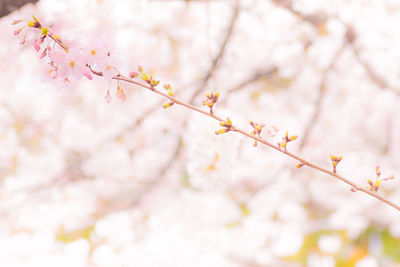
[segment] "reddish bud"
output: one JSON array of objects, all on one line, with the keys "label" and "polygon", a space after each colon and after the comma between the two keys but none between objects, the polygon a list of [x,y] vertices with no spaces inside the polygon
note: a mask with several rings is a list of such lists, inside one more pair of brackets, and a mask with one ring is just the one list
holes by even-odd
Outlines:
[{"label": "reddish bud", "polygon": [[300,168],[306,164],[302,163],[298,163],[296,166],[296,168]]},{"label": "reddish bud", "polygon": [[15,25],[21,22],[23,20],[18,19],[14,19],[11,24],[11,25]]},{"label": "reddish bud", "polygon": [[126,99],[126,96],[124,91],[118,84],[117,89],[117,90],[116,94],[117,98],[123,101],[127,100]]},{"label": "reddish bud", "polygon": [[130,72],[129,75],[129,77],[133,79],[134,78],[138,77],[139,75],[139,73],[135,72]]},{"label": "reddish bud", "polygon": [[216,131],[215,132],[216,135],[222,134],[228,132],[228,129],[221,129]]},{"label": "reddish bud", "polygon": [[156,86],[160,83],[160,81],[151,79],[150,84],[150,85],[155,87]]},{"label": "reddish bud", "polygon": [[174,102],[170,102],[165,104],[164,103],[163,108],[167,108],[172,106],[176,103]]},{"label": "reddish bud", "polygon": [[48,29],[44,27],[41,28],[42,34],[44,36],[46,36],[48,33]]},{"label": "reddish bud", "polygon": [[19,33],[24,29],[22,28],[18,28],[20,29],[16,29],[14,32],[14,36],[15,35],[21,34]]},{"label": "reddish bud", "polygon": [[20,46],[21,45],[25,44],[26,40],[26,34],[25,34],[20,42]]},{"label": "reddish bud", "polygon": [[170,84],[164,84],[164,89],[168,91],[172,90],[172,88]]},{"label": "reddish bud", "polygon": [[111,102],[111,97],[110,90],[107,90],[107,92],[105,98],[106,102],[109,103]]},{"label": "reddish bud", "polygon": [[395,177],[393,174],[389,176],[388,177],[383,179],[383,181],[386,181],[391,180],[395,178]]},{"label": "reddish bud", "polygon": [[41,54],[40,59],[44,58],[47,54],[47,48],[45,48]]}]

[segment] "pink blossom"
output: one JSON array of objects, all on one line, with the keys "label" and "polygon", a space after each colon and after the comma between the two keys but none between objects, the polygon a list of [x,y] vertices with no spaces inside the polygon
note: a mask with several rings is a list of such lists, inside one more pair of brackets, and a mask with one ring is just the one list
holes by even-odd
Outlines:
[{"label": "pink blossom", "polygon": [[101,43],[96,43],[90,45],[84,49],[85,59],[86,63],[92,66],[92,65],[96,64],[96,66],[105,64],[103,62],[105,58],[109,55],[109,49],[107,45],[103,42],[99,42]]},{"label": "pink blossom", "polygon": [[96,66],[97,70],[98,71],[102,72],[104,78],[109,82],[111,82],[114,75],[118,74],[118,73],[114,66],[112,59],[111,60],[110,56],[106,56],[104,59],[99,62],[96,62]]},{"label": "pink blossom", "polygon": [[83,75],[89,79],[90,80],[92,80],[93,79],[92,74],[89,68],[88,67],[85,67],[84,71],[83,69]]},{"label": "pink blossom", "polygon": [[40,59],[43,59],[47,54],[47,47],[46,47],[41,54]]},{"label": "pink blossom", "polygon": [[111,97],[112,99],[110,92],[110,91],[108,88],[105,98],[106,102],[109,103],[111,102]]},{"label": "pink blossom", "polygon": [[42,76],[41,74],[42,78],[41,80],[44,82],[47,82],[52,81],[57,78],[58,73],[57,72],[57,67],[52,61],[51,63],[44,65],[44,67],[42,71],[41,70]]},{"label": "pink blossom", "polygon": [[54,49],[49,55],[52,60],[58,65],[58,74],[61,79],[66,78],[70,76],[74,77],[75,79],[79,79],[84,76],[88,78],[88,79],[92,79],[91,73],[86,64],[82,55],[79,50],[75,49],[70,49],[68,53],[63,50],[58,49]]},{"label": "pink blossom", "polygon": [[39,51],[40,49],[40,47],[41,43],[39,38],[37,38],[36,40],[35,38],[33,45],[36,51]]}]

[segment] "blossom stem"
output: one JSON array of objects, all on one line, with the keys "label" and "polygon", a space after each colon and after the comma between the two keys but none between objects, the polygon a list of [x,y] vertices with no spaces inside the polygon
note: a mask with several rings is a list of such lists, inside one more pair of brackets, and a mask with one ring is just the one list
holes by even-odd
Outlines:
[{"label": "blossom stem", "polygon": [[[400,206],[393,202],[378,194],[360,186],[346,178],[339,175],[334,171],[331,171],[306,160],[301,157],[291,153],[286,150],[287,149],[283,150],[279,147],[269,142],[258,135],[253,135],[237,127],[232,124],[230,127],[230,131],[234,131],[265,145],[282,153],[298,161],[303,165],[306,165],[314,169],[324,173],[344,182],[351,186],[351,192],[360,191],[365,193],[400,211]],[[224,119],[221,118],[214,114],[214,112],[208,112],[201,109],[195,106],[185,102],[178,99],[173,96],[158,90],[154,86],[143,84],[128,77],[123,76],[121,73],[112,77],[112,79],[123,81],[136,85],[149,90],[162,96],[168,99],[172,102],[176,104],[180,105],[214,119],[220,122],[224,122]],[[52,34],[47,35],[62,48],[66,51],[68,51],[68,46],[59,38],[54,37]],[[90,65],[87,66],[93,74],[99,76],[103,76],[103,73],[92,69]]]},{"label": "blossom stem", "polygon": [[[376,193],[368,190],[355,183],[344,177],[336,173],[325,168],[319,166],[303,158],[285,150],[281,150],[279,147],[260,137],[249,133],[233,125],[232,125],[230,129],[256,141],[272,148],[298,161],[304,165],[306,165],[314,169],[336,178],[337,179],[351,186],[352,191],[360,191],[365,193],[375,198],[400,211],[400,206],[395,203]],[[222,123],[225,120],[212,113],[212,114],[190,104],[184,102],[174,97],[162,92],[151,86],[143,84],[120,74],[113,77],[113,79],[118,80],[124,81],[141,87],[152,91],[170,100],[175,103],[214,119]],[[91,69],[93,74],[97,75],[102,76],[101,72],[94,71]]]}]

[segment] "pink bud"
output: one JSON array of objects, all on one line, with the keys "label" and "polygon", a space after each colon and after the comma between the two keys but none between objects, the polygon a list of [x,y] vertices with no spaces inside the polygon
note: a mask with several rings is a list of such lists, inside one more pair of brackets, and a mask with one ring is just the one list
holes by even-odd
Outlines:
[{"label": "pink bud", "polygon": [[26,40],[26,34],[25,34],[20,42],[20,46],[21,45],[25,44]]},{"label": "pink bud", "polygon": [[139,74],[136,72],[130,72],[129,75],[130,78],[136,78]]},{"label": "pink bud", "polygon": [[16,29],[14,32],[14,35],[18,35],[22,30],[24,28],[18,28],[20,29]]},{"label": "pink bud", "polygon": [[16,19],[12,21],[11,25],[15,25],[21,22],[23,20],[17,19],[19,20]]},{"label": "pink bud", "polygon": [[126,96],[124,90],[118,85],[116,93],[117,98],[123,101],[127,100],[126,99]]},{"label": "pink bud", "polygon": [[108,89],[105,97],[106,102],[109,103],[111,102],[111,97],[110,92]]},{"label": "pink bud", "polygon": [[388,177],[383,179],[385,181],[390,180],[395,178],[395,176],[393,174]]},{"label": "pink bud", "polygon": [[50,76],[51,76],[52,79],[56,79],[58,74],[57,71],[53,71]]},{"label": "pink bud", "polygon": [[83,75],[89,79],[90,80],[94,79],[93,78],[89,69],[87,68],[83,71]]},{"label": "pink bud", "polygon": [[40,41],[37,39],[35,39],[33,45],[36,51],[39,51],[40,49]]},{"label": "pink bud", "polygon": [[44,58],[47,54],[47,48],[45,48],[42,53],[40,57],[40,59]]}]

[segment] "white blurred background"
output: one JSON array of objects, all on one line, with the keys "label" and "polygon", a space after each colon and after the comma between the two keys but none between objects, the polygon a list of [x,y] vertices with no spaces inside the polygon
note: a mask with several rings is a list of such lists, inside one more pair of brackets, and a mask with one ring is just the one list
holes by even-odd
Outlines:
[{"label": "white blurred background", "polygon": [[[35,5],[27,5],[0,19],[0,182],[0,266],[236,266],[241,267],[288,266],[400,266],[400,212],[360,192],[353,193],[346,184],[308,168],[297,169],[295,161],[267,147],[252,147],[252,141],[234,133],[215,135],[220,126],[216,122],[178,106],[163,109],[164,99],[144,89],[120,82],[127,94],[126,102],[114,98],[109,104],[103,99],[108,88],[116,88],[116,82],[109,84],[100,78],[78,80],[69,90],[42,79],[46,63],[31,46],[21,46],[10,23],[14,19],[30,19],[33,14],[60,35],[70,47],[79,48],[94,42],[105,42],[111,49],[111,56],[121,72],[128,74],[140,65],[162,83],[170,83],[179,98],[200,107],[204,95],[211,90],[220,90],[221,96],[215,110],[217,115],[232,118],[233,123],[250,132],[249,119],[280,129],[275,138],[262,135],[273,143],[278,142],[287,131],[300,137],[288,145],[290,151],[329,169],[331,154],[344,156],[338,167],[338,173],[366,187],[368,179],[374,179],[376,165],[381,167],[383,176],[400,175],[400,34],[400,2],[392,0],[333,0],[269,0],[223,1],[41,0]],[[400,186],[398,178],[381,184],[379,193],[400,204]]]}]

